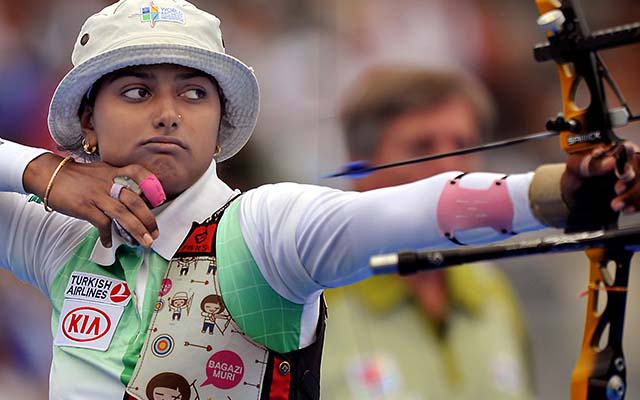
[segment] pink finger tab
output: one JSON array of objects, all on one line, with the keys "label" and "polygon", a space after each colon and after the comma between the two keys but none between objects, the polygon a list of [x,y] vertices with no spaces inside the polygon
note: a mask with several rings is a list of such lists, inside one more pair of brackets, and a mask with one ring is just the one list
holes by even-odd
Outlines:
[{"label": "pink finger tab", "polygon": [[163,188],[160,182],[154,174],[148,176],[139,183],[139,185],[142,190],[144,195],[151,205],[152,207],[156,207],[163,203],[167,199]]}]

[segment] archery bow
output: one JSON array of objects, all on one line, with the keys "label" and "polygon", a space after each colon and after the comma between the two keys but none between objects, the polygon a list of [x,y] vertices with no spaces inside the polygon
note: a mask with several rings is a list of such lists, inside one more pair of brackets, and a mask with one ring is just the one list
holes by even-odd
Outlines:
[{"label": "archery bow", "polygon": [[[628,37],[629,29],[618,29],[622,34],[616,35],[612,31],[608,40],[594,41],[588,30],[582,11],[578,3],[567,2],[563,5],[557,0],[535,0],[540,14],[538,24],[546,30],[549,42],[534,48],[534,55],[537,61],[555,60],[561,83],[563,106],[563,115],[553,122],[561,133],[561,146],[567,153],[588,152],[598,143],[616,144],[621,141],[613,132],[604,90],[604,79],[613,82],[596,50],[625,43],[615,44],[613,38]],[[585,325],[580,355],[572,376],[571,391],[571,400],[598,399],[623,399],[626,391],[626,367],[622,347],[623,329],[630,261],[633,253],[620,245],[609,244],[605,247],[585,250],[590,262],[589,286]],[[578,207],[573,208],[567,223],[567,232],[604,228],[617,229],[618,214],[611,212],[603,214],[601,219],[590,221]],[[586,83],[591,99],[590,104],[585,108],[579,108],[575,98],[579,84]],[[602,185],[585,185],[583,196],[595,196]],[[620,156],[617,168],[622,172],[626,158]],[[599,305],[606,300],[606,305],[602,311],[598,312]],[[611,262],[614,267],[612,277],[608,268]],[[610,190],[605,198],[610,198]]]},{"label": "archery bow", "polygon": [[[404,252],[373,257],[371,263],[374,273],[400,272],[401,274],[473,261],[544,252],[574,250],[588,246],[586,252],[590,262],[589,288],[584,336],[580,356],[572,377],[571,400],[623,399],[626,391],[626,368],[622,347],[622,336],[630,260],[635,249],[628,246],[629,242],[640,243],[640,229],[622,232],[617,230],[618,213],[601,211],[608,209],[608,199],[613,197],[613,177],[593,179],[582,187],[576,197],[579,201],[571,208],[566,231],[570,234],[544,240],[514,244],[482,246],[440,251]],[[568,0],[563,4],[558,0],[535,0],[540,14],[538,24],[547,32],[548,42],[534,47],[534,55],[537,61],[555,60],[562,89],[563,115],[547,122],[547,130],[560,133],[562,149],[571,154],[588,152],[600,144],[618,145],[620,140],[613,131],[613,126],[625,125],[628,121],[640,119],[632,114],[620,91],[611,77],[597,51],[640,41],[640,22],[591,33],[588,29],[579,4]],[[444,155],[437,155],[388,165],[365,168],[357,166],[335,176],[372,171],[393,166],[439,158]],[[589,105],[583,109],[576,104],[577,89],[584,82],[591,97]],[[623,107],[610,110],[605,95],[605,82],[609,85]],[[617,171],[623,173],[626,162],[626,152],[619,152]],[[479,150],[482,146],[470,150],[457,151],[456,155]],[[600,307],[606,300],[606,307]]]}]

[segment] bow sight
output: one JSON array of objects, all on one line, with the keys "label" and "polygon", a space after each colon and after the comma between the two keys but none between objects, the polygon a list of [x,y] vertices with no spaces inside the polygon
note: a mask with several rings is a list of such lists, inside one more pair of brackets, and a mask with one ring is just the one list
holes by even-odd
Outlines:
[{"label": "bow sight", "polygon": [[[634,116],[622,94],[597,51],[640,42],[640,22],[590,33],[578,2],[566,2],[563,6],[558,0],[535,0],[541,15],[537,21],[539,26],[547,32],[548,42],[536,45],[533,51],[535,59],[540,62],[552,60],[556,62],[561,82],[564,109],[562,115],[555,119],[547,122],[547,129],[561,132],[561,142],[564,150],[570,153],[583,151],[591,147],[593,143],[614,143],[620,140],[612,131],[612,126],[622,126],[631,120],[638,120],[638,115]],[[582,109],[574,102],[579,85],[584,81],[591,96],[591,103],[586,109]],[[623,107],[610,110],[607,106],[603,82],[607,82]]]}]

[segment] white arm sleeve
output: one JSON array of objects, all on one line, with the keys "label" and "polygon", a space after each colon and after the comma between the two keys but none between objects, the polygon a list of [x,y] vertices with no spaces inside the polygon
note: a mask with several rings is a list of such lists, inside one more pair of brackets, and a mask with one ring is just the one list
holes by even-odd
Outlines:
[{"label": "white arm sleeve", "polygon": [[91,226],[88,222],[83,221],[54,212],[50,213],[45,212],[42,205],[36,202],[28,201],[28,195],[0,192],[0,267],[7,269],[20,279],[36,287],[47,296],[51,283],[57,272],[69,258],[72,252],[82,240]]},{"label": "white arm sleeve", "polygon": [[[242,198],[240,212],[240,225],[247,244],[267,282],[281,295],[291,301],[302,304],[313,300],[323,288],[342,286],[368,277],[370,273],[368,266],[369,257],[376,254],[410,248],[435,247],[447,247],[453,245],[439,231],[437,223],[437,206],[439,197],[446,182],[458,176],[461,172],[450,172],[409,184],[361,193],[341,191],[324,187],[286,183],[264,186],[248,192]],[[528,190],[532,173],[508,176],[507,186],[514,209],[513,229],[516,233],[545,227],[533,217],[528,205]],[[484,188],[504,175],[484,173],[466,174],[461,181],[466,187]],[[494,241],[511,236],[492,231],[475,241]]]},{"label": "white arm sleeve", "polygon": [[31,201],[24,193],[22,178],[24,170],[31,161],[48,150],[34,148],[0,139],[0,267],[7,269],[20,279],[33,285],[46,294],[55,274],[64,264],[73,250],[80,242],[90,227],[90,224],[58,213],[46,213],[40,203]]},{"label": "white arm sleeve", "polygon": [[41,155],[48,152],[47,150],[25,146],[5,140],[0,137],[0,192],[6,192],[25,193],[22,179],[25,168],[32,160]]}]

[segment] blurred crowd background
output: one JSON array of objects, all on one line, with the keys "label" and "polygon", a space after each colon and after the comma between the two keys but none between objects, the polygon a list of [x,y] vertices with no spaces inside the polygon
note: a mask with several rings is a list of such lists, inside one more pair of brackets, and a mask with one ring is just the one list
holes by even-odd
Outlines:
[{"label": "blurred crowd background", "polygon": [[[561,111],[560,92],[554,65],[534,62],[531,47],[546,38],[536,24],[537,10],[532,0],[193,0],[195,4],[221,17],[227,51],[254,68],[262,88],[261,116],[251,143],[234,159],[219,166],[220,174],[234,187],[245,189],[264,183],[288,180],[348,188],[348,181],[322,179],[323,175],[338,170],[346,158],[336,116],[345,88],[366,67],[387,63],[405,63],[465,71],[475,75],[488,85],[499,106],[495,140],[544,130],[544,121]],[[56,149],[47,132],[46,119],[48,103],[59,79],[69,70],[72,45],[84,19],[112,1],[95,0],[0,0],[0,136],[27,144]],[[511,279],[521,302],[531,337],[536,386],[540,399],[568,399],[570,377],[581,343],[586,299],[578,296],[586,288],[588,268],[584,255],[536,256],[499,263]],[[0,399],[45,399],[51,342],[48,302],[38,292],[0,272]],[[541,163],[560,162],[565,158],[554,138],[544,142],[523,145],[485,154],[486,170],[511,173],[529,171]],[[632,267],[625,338],[630,399],[640,395],[640,345],[640,284],[636,261]],[[640,44],[601,53],[636,113],[640,107]],[[583,0],[583,7],[592,30],[640,20],[640,9],[636,0]],[[639,141],[639,127],[630,126],[618,131],[621,135]]]}]

